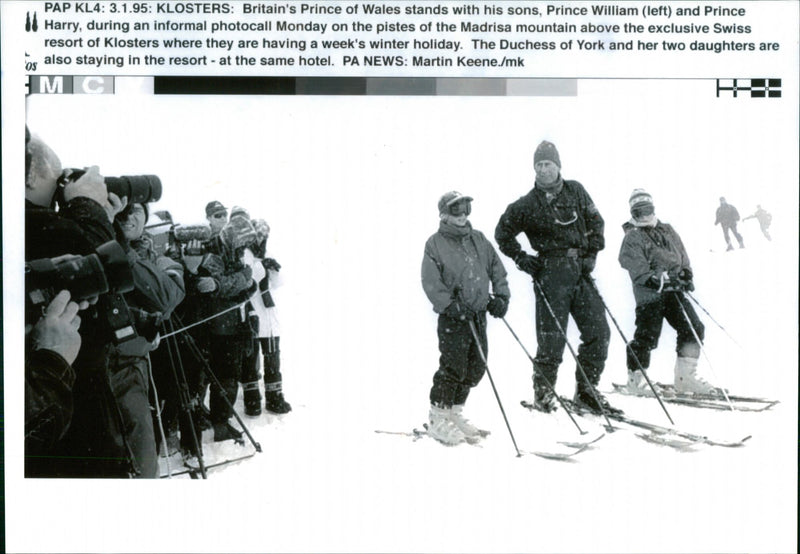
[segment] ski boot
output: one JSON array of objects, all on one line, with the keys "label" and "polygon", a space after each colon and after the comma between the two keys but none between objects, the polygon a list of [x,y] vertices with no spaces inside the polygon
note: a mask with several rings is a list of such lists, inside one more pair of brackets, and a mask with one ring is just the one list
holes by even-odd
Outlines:
[{"label": "ski boot", "polygon": [[282,391],[282,385],[281,381],[276,383],[265,383],[265,407],[268,412],[280,415],[288,413],[292,410],[291,406],[284,398]]},{"label": "ski boot", "polygon": [[259,381],[252,381],[254,382],[242,383],[244,402],[244,410],[246,415],[251,416],[258,416],[262,414],[261,405],[261,400],[262,400],[259,388]]},{"label": "ski boot", "polygon": [[484,438],[491,433],[487,430],[481,429],[473,425],[468,419],[463,416],[463,412],[464,404],[460,405],[453,405],[451,413],[451,419],[456,426],[462,431],[468,441],[473,440],[471,439],[478,440]]},{"label": "ski boot", "polygon": [[544,413],[550,413],[555,412],[558,408],[558,402],[552,391],[548,388],[540,388],[534,390],[534,400],[533,407],[537,410]]},{"label": "ski boot", "polygon": [[454,423],[450,416],[452,408],[445,409],[431,404],[429,415],[429,423],[427,427],[428,435],[445,445],[452,446],[459,444],[466,441],[466,436],[462,430]]},{"label": "ski boot", "polygon": [[[635,371],[628,370],[627,390],[628,394],[639,396],[645,396],[652,397],[653,393],[641,370],[633,370]],[[655,390],[658,390],[657,385]]]},{"label": "ski boot", "polygon": [[214,442],[220,442],[228,440],[232,440],[243,445],[242,432],[231,426],[229,422],[225,421],[220,423],[213,423],[214,433]]},{"label": "ski boot", "polygon": [[722,396],[722,389],[715,387],[697,375],[696,372],[698,361],[696,358],[682,357],[678,357],[675,366],[675,390],[679,393],[686,393],[712,395],[717,395]]},{"label": "ski boot", "polygon": [[579,408],[585,409],[596,414],[622,415],[623,411],[610,405],[605,397],[593,386],[590,388],[585,385],[577,385],[573,401]]}]

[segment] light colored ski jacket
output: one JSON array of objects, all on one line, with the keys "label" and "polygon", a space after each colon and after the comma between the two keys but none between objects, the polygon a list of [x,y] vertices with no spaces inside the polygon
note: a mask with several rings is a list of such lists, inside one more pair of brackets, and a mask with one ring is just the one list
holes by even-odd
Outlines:
[{"label": "light colored ski jacket", "polygon": [[472,229],[471,224],[461,228],[441,221],[438,232],[431,236],[426,242],[421,270],[422,286],[436,313],[442,313],[455,299],[456,288],[460,291],[460,298],[468,308],[475,312],[485,311],[489,300],[490,284],[493,294],[510,299],[510,292],[507,281],[507,273],[495,249],[482,232]]},{"label": "light colored ski jacket", "polygon": [[691,269],[689,258],[685,248],[678,234],[671,225],[658,221],[654,227],[638,227],[629,222],[622,225],[625,232],[618,259],[622,267],[628,271],[632,282],[634,295],[637,306],[651,302],[659,298],[660,294],[657,290],[644,285],[651,276],[659,277],[664,271],[670,274],[677,274],[683,269]]}]

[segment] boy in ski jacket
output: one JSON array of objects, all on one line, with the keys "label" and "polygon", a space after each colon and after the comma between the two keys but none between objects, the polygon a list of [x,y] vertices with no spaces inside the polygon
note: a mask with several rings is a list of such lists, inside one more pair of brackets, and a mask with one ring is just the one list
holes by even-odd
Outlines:
[{"label": "boy in ski jacket", "polygon": [[[494,248],[481,232],[473,229],[468,219],[472,198],[455,191],[443,195],[438,203],[440,222],[438,231],[427,240],[421,267],[422,286],[438,317],[438,330],[440,357],[439,368],[434,377],[430,395],[429,432],[432,437],[448,445],[477,440],[488,433],[478,429],[462,416],[462,411],[471,388],[477,386],[486,371],[485,357],[487,353],[486,312],[497,318],[503,317],[507,311],[510,294],[506,278],[507,273]],[[494,295],[490,297],[490,284]]]},{"label": "boy in ski jacket", "polygon": [[677,358],[674,371],[676,391],[683,392],[714,394],[717,389],[695,374],[702,341],[704,336],[704,327],[683,291],[694,291],[693,274],[686,250],[678,234],[672,226],[659,220],[655,215],[652,196],[643,189],[634,189],[629,201],[632,218],[622,225],[625,232],[619,255],[619,263],[629,272],[636,302],[636,331],[627,351],[628,385],[629,392],[640,395],[652,394],[642,373],[649,368],[651,351],[657,346],[664,318],[677,331]]},{"label": "boy in ski jacket", "polygon": [[[533,277],[536,302],[536,330],[538,347],[534,363],[533,385],[535,409],[547,413],[556,411],[558,404],[553,391],[566,344],[565,332],[570,314],[582,334],[577,356],[575,401],[591,411],[619,411],[609,405],[606,399],[596,390],[606,361],[610,335],[602,301],[590,280],[598,252],[604,248],[604,221],[589,194],[579,182],[562,179],[560,156],[554,144],[544,140],[536,149],[533,159],[536,178],[534,187],[524,196],[509,205],[497,224],[495,238],[501,251],[515,261],[517,268]],[[516,237],[523,232],[537,255],[526,254]]]}]

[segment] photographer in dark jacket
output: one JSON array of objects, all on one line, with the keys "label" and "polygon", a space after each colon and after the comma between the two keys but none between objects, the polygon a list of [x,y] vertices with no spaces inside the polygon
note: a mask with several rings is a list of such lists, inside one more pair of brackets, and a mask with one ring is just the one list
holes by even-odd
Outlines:
[{"label": "photographer in dark jacket", "polygon": [[[96,477],[129,476],[133,471],[123,439],[122,425],[116,416],[116,400],[111,393],[107,369],[107,354],[112,341],[98,304],[85,310],[80,327],[81,347],[73,364],[75,379],[71,399],[73,404],[72,417],[66,432],[55,445],[28,451],[26,442],[25,472],[27,477],[46,477],[73,476]],[[109,194],[97,167],[91,167],[81,177],[65,186],[60,211],[54,209],[61,164],[57,156],[40,138],[30,135],[26,128],[25,239],[25,260],[57,257],[66,254],[85,255],[92,254],[99,245],[114,239],[113,216],[126,205],[113,193]],[[37,364],[42,355],[26,349],[26,364]]]},{"label": "photographer in dark jacket", "polygon": [[158,346],[158,331],[163,320],[169,317],[174,309],[184,298],[182,267],[175,261],[155,253],[148,235],[143,232],[148,218],[147,203],[129,204],[116,217],[118,240],[126,250],[133,274],[134,290],[126,295],[126,301],[132,313],[139,336],[116,346],[111,353],[109,366],[112,377],[112,388],[120,403],[120,408],[128,430],[127,440],[139,466],[143,477],[154,478],[158,476],[156,442],[150,410],[150,367],[148,354]]},{"label": "photographer in dark jacket", "polygon": [[207,316],[216,315],[209,323],[211,365],[224,390],[212,385],[210,393],[210,408],[215,441],[240,440],[242,433],[230,425],[228,421],[232,415],[232,407],[238,395],[239,380],[244,372],[252,371],[248,366],[256,359],[253,355],[254,343],[254,333],[246,313],[245,303],[255,291],[258,284],[253,279],[252,269],[242,262],[243,249],[255,240],[256,233],[248,219],[238,217],[232,219],[221,231],[219,235],[206,244],[206,252],[198,269],[199,283],[211,283],[213,289],[204,285],[202,291],[208,293]]}]

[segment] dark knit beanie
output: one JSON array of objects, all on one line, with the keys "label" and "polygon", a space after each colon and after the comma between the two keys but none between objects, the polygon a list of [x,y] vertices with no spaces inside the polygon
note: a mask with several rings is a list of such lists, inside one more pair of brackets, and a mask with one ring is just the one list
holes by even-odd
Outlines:
[{"label": "dark knit beanie", "polygon": [[541,161],[548,160],[556,164],[561,169],[561,163],[558,151],[553,143],[546,141],[542,141],[537,148],[534,155],[534,165]]}]

